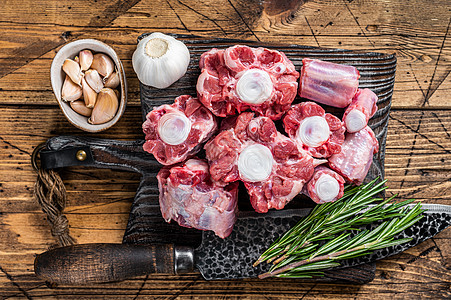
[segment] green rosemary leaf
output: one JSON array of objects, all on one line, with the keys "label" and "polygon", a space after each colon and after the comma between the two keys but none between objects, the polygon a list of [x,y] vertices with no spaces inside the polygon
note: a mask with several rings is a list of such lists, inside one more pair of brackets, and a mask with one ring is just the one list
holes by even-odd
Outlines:
[{"label": "green rosemary leaf", "polygon": [[382,240],[386,238],[390,233],[393,229],[393,225],[394,226],[397,224],[399,224],[400,220],[399,218],[395,218],[388,221],[386,221],[376,229],[381,228],[381,230],[377,231],[378,230],[374,230],[373,236],[377,237],[374,239],[378,240]]},{"label": "green rosemary leaf", "polygon": [[362,210],[360,209],[362,208],[358,207],[355,209],[351,209],[345,213],[344,212],[341,216],[334,219],[334,222],[338,222],[342,220],[344,220],[352,216],[354,216]]},{"label": "green rosemary leaf", "polygon": [[309,271],[311,272],[304,272],[300,273],[296,272],[289,272],[285,274],[281,274],[276,276],[276,277],[283,278],[295,278],[300,279],[298,278],[306,279],[310,279],[316,277],[322,277],[324,274],[324,272],[315,272]]},{"label": "green rosemary leaf", "polygon": [[349,236],[351,234],[349,233],[342,233],[341,235],[331,240],[325,244],[316,252],[310,257],[312,258],[322,255],[326,253],[329,253],[336,250],[340,245],[340,244],[345,242]]},{"label": "green rosemary leaf", "polygon": [[368,230],[364,230],[360,232],[352,238],[347,241],[341,245],[341,247],[337,249],[337,253],[339,251],[342,251],[346,249],[351,249],[356,242],[357,241],[362,238],[368,233]]},{"label": "green rosemary leaf", "polygon": [[299,248],[301,249],[292,253],[296,255],[301,255],[305,253],[312,252],[319,246],[317,244],[313,244],[311,245],[310,245],[304,248]]},{"label": "green rosemary leaf", "polygon": [[411,238],[407,238],[403,239],[399,239],[388,242],[378,244],[371,247],[371,250],[376,250],[385,248],[398,245],[409,242],[413,239]]},{"label": "green rosemary leaf", "polygon": [[298,267],[293,269],[293,270],[297,272],[302,271],[309,271],[313,270],[326,269],[336,267],[337,267],[341,264],[331,261],[333,260],[329,260],[325,261],[322,261],[316,262]]},{"label": "green rosemary leaf", "polygon": [[[396,234],[401,232],[411,226],[417,222],[424,217],[423,216],[423,215],[419,215],[411,220],[411,221],[406,224],[405,224],[401,227],[396,229],[393,234]],[[421,214],[421,212],[419,213]]]},{"label": "green rosemary leaf", "polygon": [[408,204],[409,204],[415,201],[415,199],[409,199],[407,200],[406,200],[399,202],[391,204],[393,208],[394,209],[398,209],[396,208],[404,207]]}]

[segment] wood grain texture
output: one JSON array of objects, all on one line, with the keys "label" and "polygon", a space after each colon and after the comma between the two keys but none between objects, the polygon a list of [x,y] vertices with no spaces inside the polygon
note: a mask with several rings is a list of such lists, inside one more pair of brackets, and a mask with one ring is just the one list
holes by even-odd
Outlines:
[{"label": "wood grain texture", "polygon": [[[178,276],[158,275],[139,277],[125,282],[99,285],[48,287],[34,276],[32,264],[36,253],[41,253],[54,243],[47,222],[32,198],[32,190],[35,178],[29,162],[31,152],[36,145],[55,135],[88,135],[70,126],[57,107],[50,87],[49,72],[51,61],[56,51],[66,42],[80,38],[96,38],[112,45],[124,63],[129,85],[129,105],[123,118],[111,129],[95,137],[128,140],[142,138],[139,104],[139,86],[131,66],[131,58],[138,34],[154,31],[288,43],[335,48],[396,53],[398,60],[391,116],[388,133],[385,167],[386,177],[390,183],[389,194],[399,193],[403,199],[414,197],[427,203],[451,204],[451,105],[449,101],[451,90],[451,59],[450,2],[446,0],[414,1],[323,0],[305,1],[180,0],[96,1],[55,0],[17,1],[2,1],[0,11],[0,181],[0,299],[78,299],[82,298],[159,299],[224,298],[231,299],[318,299],[451,298],[451,230],[447,230],[404,253],[378,263],[375,281],[362,287],[286,280],[254,280],[206,282],[197,273]],[[61,172],[67,188],[69,201],[67,210],[72,232],[80,243],[104,242],[121,243],[131,204],[139,182],[139,174],[103,169],[70,168]]]},{"label": "wood grain texture", "polygon": [[3,49],[0,53],[0,70],[6,70],[0,76],[0,94],[6,103],[26,104],[35,103],[55,104],[55,100],[50,87],[48,67],[55,53],[65,42],[80,38],[97,38],[111,45],[122,59],[130,84],[130,105],[139,105],[139,99],[133,96],[139,93],[136,77],[131,66],[131,58],[139,33],[159,31],[231,38],[244,38],[266,42],[294,43],[311,46],[396,53],[398,58],[397,78],[393,102],[395,108],[445,108],[450,106],[445,99],[451,88],[450,71],[451,40],[450,17],[442,11],[449,11],[451,5],[446,0],[437,0],[424,4],[418,0],[418,4],[396,1],[344,1],[334,0],[310,1],[298,7],[284,6],[289,10],[276,14],[274,8],[266,13],[259,1],[181,1],[176,0],[160,1],[142,0],[124,12],[119,9],[116,19],[108,18],[103,25],[88,25],[98,17],[102,19],[102,8],[108,6],[103,0],[91,4],[92,10],[82,14],[84,6],[81,1],[54,2],[53,6],[47,0],[34,1],[33,7],[53,7],[45,11],[27,11],[26,15],[16,8],[13,1],[4,5],[0,30]]}]

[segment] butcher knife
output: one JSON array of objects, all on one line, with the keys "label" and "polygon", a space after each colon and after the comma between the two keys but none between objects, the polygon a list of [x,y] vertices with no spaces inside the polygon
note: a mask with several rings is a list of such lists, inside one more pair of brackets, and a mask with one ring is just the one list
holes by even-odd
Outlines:
[{"label": "butcher knife", "polygon": [[[229,279],[252,278],[269,270],[270,264],[261,264],[256,267],[251,266],[271,243],[295,224],[302,217],[308,215],[310,209],[283,211],[273,211],[264,216],[249,212],[240,215],[234,227],[232,234],[226,239],[221,239],[209,231],[203,232],[201,245],[195,249],[190,246],[167,244],[142,245],[112,244],[93,244],[77,245],[54,249],[37,256],[35,263],[35,271],[38,277],[53,282],[74,284],[92,282],[114,281],[121,280],[135,276],[153,273],[163,273],[178,274],[192,271],[198,269],[205,279]],[[448,227],[451,223],[451,206],[434,204],[423,204],[424,217],[415,224],[399,234],[395,238],[412,238],[411,242],[378,250],[369,255],[344,261],[340,267],[347,267],[356,266],[382,259],[399,253],[422,242]],[[326,279],[337,277],[355,282],[366,280],[369,270],[356,268],[351,271],[330,270],[325,272]]]}]

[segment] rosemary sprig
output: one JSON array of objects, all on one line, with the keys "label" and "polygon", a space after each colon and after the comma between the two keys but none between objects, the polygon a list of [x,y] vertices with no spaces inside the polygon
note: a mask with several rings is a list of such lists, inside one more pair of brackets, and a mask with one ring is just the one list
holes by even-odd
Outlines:
[{"label": "rosemary sprig", "polygon": [[[422,218],[422,211],[420,202],[410,209],[405,206],[414,200],[407,200],[397,203],[389,203],[396,195],[385,200],[373,196],[386,189],[384,185],[386,180],[376,184],[377,178],[370,183],[357,187],[347,187],[342,198],[334,202],[316,206],[308,216],[303,219],[269,247],[254,264],[255,266],[264,261],[274,264],[269,272],[259,275],[260,279],[272,276],[296,278],[308,278],[322,275],[318,270],[334,267],[340,265],[337,261],[365,255],[375,250],[407,242],[411,239],[401,239],[395,240],[394,236]],[[361,226],[378,221],[382,223],[373,230],[364,230]],[[358,234],[351,236],[350,230],[359,230]]]}]

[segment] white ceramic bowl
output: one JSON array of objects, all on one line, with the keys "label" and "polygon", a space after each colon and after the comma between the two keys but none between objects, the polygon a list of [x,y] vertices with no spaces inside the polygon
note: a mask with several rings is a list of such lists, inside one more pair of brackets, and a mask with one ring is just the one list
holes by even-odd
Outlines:
[{"label": "white ceramic bowl", "polygon": [[[125,110],[127,99],[127,84],[124,69],[121,62],[116,53],[111,47],[100,41],[92,39],[82,39],[67,44],[62,47],[55,56],[52,63],[50,72],[52,88],[59,105],[68,121],[78,128],[90,132],[99,132],[107,129],[114,125],[120,118]],[[66,58],[74,59],[80,51],[86,49],[88,49],[94,52],[99,52],[107,54],[114,62],[118,71],[120,82],[119,89],[120,95],[118,111],[113,119],[103,124],[95,125],[89,124],[87,121],[88,118],[77,113],[70,107],[69,102],[62,101],[61,96],[62,87],[66,75],[62,69],[62,66]]]}]

